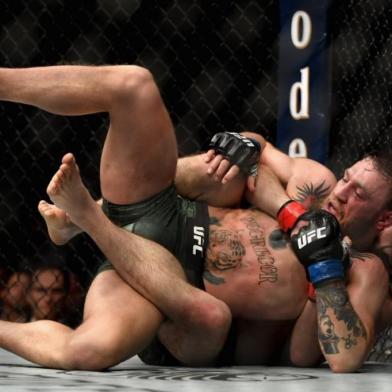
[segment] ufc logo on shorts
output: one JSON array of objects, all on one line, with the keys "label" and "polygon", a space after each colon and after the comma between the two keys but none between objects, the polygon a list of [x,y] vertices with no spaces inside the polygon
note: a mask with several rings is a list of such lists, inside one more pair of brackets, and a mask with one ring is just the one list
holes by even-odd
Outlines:
[{"label": "ufc logo on shorts", "polygon": [[197,252],[200,252],[202,256],[203,254],[203,248],[202,246],[204,242],[205,233],[204,232],[204,227],[194,226],[193,233],[194,234],[193,237],[196,243],[196,244],[193,245],[192,254],[195,255],[196,255]]},{"label": "ufc logo on shorts", "polygon": [[322,227],[320,228],[311,230],[305,234],[298,238],[297,242],[298,244],[298,249],[301,249],[312,242],[316,239],[320,239],[326,237],[326,227]]}]

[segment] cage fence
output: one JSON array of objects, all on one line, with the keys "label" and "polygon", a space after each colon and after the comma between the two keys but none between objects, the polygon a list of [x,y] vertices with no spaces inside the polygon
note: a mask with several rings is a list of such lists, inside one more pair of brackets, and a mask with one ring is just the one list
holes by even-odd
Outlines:
[{"label": "cage fence", "polygon": [[[102,0],[88,1],[64,0],[2,1],[0,40],[0,64],[6,67],[45,66],[55,64],[138,64],[149,68],[155,77],[174,123],[181,156],[200,150],[211,135],[222,130],[253,130],[274,143],[277,128],[278,77],[279,3],[272,0],[250,1],[234,1]],[[1,281],[5,290],[9,290],[9,279],[13,273],[28,270],[32,272],[37,265],[59,259],[70,275],[76,277],[85,292],[104,257],[87,235],[78,236],[62,247],[53,247],[48,237],[45,225],[36,208],[40,199],[47,200],[46,187],[65,153],[72,151],[77,158],[85,184],[96,198],[100,197],[99,176],[99,158],[108,123],[107,115],[102,114],[79,117],[59,117],[28,106],[0,102],[0,115],[2,147],[0,173],[0,243]],[[334,1],[330,10],[329,21],[332,40],[332,115],[328,165],[339,177],[343,170],[370,149],[391,143],[391,96],[392,4],[386,0],[350,0],[343,2]],[[379,338],[371,354],[371,360],[391,361],[391,330],[386,330]],[[81,317],[80,290],[75,302],[76,312]]]}]

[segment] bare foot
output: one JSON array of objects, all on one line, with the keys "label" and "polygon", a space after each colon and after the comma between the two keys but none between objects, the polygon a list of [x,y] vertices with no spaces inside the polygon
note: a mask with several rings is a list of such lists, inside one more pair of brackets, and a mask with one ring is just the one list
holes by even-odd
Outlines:
[{"label": "bare foot", "polygon": [[38,209],[46,224],[49,236],[53,243],[57,245],[64,245],[71,239],[78,234],[81,233],[81,229],[73,223],[70,219],[69,215],[64,211],[52,204],[50,204],[43,200],[41,200],[38,205]]},{"label": "bare foot", "polygon": [[77,164],[74,157],[70,152],[63,157],[61,166],[55,174],[47,187],[47,192],[52,202],[59,208],[68,214],[71,221],[76,225],[83,229],[86,222],[90,222],[94,215],[94,211],[99,208],[82,182]]}]

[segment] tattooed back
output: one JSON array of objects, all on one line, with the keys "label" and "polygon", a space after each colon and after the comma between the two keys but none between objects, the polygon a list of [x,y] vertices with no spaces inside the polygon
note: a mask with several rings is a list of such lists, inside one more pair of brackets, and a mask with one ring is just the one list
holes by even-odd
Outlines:
[{"label": "tattooed back", "polygon": [[266,214],[256,209],[223,209],[210,207],[210,230],[209,241],[204,273],[204,281],[207,291],[228,304],[234,316],[250,320],[286,320],[298,317],[307,299],[307,283],[304,268],[297,260],[289,245],[288,239],[279,228],[277,222]]}]

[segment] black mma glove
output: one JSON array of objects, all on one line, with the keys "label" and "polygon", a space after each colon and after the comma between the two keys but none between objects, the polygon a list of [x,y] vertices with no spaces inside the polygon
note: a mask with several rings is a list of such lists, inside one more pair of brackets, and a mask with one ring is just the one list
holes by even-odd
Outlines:
[{"label": "black mma glove", "polygon": [[305,222],[306,224],[300,229],[298,233],[291,235],[291,242],[294,252],[307,271],[308,279],[315,285],[324,281],[336,279],[344,279],[345,275],[345,270],[342,261],[345,255],[345,250],[342,241],[342,236],[339,223],[333,215],[324,210],[319,210],[315,211],[309,211],[301,215],[297,221],[297,225]]},{"label": "black mma glove", "polygon": [[252,138],[248,138],[236,132],[220,132],[213,136],[208,146],[209,149],[214,149],[216,153],[224,156],[231,164],[236,165],[247,175],[257,175],[257,169],[260,156],[261,147],[259,142]]}]

